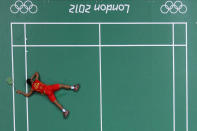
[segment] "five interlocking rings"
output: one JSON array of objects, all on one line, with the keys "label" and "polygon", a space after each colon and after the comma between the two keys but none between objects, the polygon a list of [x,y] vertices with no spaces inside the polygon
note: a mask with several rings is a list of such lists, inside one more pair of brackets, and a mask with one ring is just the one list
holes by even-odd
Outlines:
[{"label": "five interlocking rings", "polygon": [[27,0],[24,2],[20,0],[17,0],[15,3],[10,6],[10,9],[11,13],[16,14],[20,12],[20,13],[25,14],[29,12],[29,13],[33,14],[37,13],[38,9],[38,7],[34,4],[30,1],[32,0]]},{"label": "five interlocking rings", "polygon": [[168,1],[160,7],[160,9],[161,13],[166,14],[168,13],[175,14],[178,12],[182,14],[185,14],[187,11],[187,6],[182,3],[182,2],[178,0],[173,3],[172,1]]}]

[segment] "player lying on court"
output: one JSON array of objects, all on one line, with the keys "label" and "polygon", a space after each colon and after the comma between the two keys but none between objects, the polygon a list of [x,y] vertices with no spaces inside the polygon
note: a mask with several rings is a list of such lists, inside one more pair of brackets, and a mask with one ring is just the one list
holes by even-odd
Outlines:
[{"label": "player lying on court", "polygon": [[68,89],[76,91],[78,91],[79,87],[79,84],[71,86],[62,84],[47,85],[43,83],[40,81],[39,80],[39,73],[37,72],[30,78],[32,79],[27,79],[27,84],[31,86],[31,90],[27,93],[23,92],[19,90],[15,91],[19,94],[21,94],[27,97],[31,96],[33,92],[39,92],[41,94],[48,96],[49,100],[53,103],[63,112],[63,115],[66,119],[67,115],[68,117],[69,111],[62,107],[62,105],[58,103],[54,94],[54,92],[59,90],[60,89],[65,89],[69,90]]}]

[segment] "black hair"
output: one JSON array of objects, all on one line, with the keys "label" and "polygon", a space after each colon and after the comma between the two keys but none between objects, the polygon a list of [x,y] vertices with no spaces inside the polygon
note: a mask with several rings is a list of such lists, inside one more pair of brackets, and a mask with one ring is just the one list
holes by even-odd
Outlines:
[{"label": "black hair", "polygon": [[31,79],[27,79],[26,81],[29,86],[33,85],[32,84]]}]

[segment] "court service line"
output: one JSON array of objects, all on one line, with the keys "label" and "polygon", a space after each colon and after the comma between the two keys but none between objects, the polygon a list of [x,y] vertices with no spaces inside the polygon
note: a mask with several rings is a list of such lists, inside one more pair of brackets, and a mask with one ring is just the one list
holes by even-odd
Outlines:
[{"label": "court service line", "polygon": [[12,57],[14,57],[13,53],[14,53],[13,49],[14,51],[13,44],[13,29],[12,24],[10,24],[11,36],[11,52],[12,66],[12,93],[13,101],[12,99],[13,109],[13,125],[14,131],[16,131],[15,120],[15,92],[14,77],[14,58]]},{"label": "court service line", "polygon": [[54,24],[58,25],[59,23],[60,25],[63,24],[61,25],[66,24],[74,24],[72,25],[76,24],[80,24],[89,25],[95,24],[99,25],[100,23],[100,25],[105,24],[139,24],[137,25],[144,24],[164,24],[162,25],[167,24],[186,24],[186,22],[11,22],[11,24],[33,24],[31,25],[35,24],[33,25],[38,24],[38,25],[41,24],[52,24],[50,25]]},{"label": "court service line", "polygon": [[103,118],[102,111],[103,107],[102,109],[102,60],[101,56],[102,58],[101,52],[102,54],[101,49],[101,26],[99,23],[99,46],[100,44],[99,49],[99,64],[100,78],[100,117],[101,131],[102,131],[102,124],[103,122],[102,123]]},{"label": "court service line", "polygon": [[172,24],[172,43],[173,47],[172,47],[173,61],[173,131],[177,130],[176,129],[176,127],[175,123],[176,125],[175,120],[176,119],[175,116],[176,116],[175,111],[176,111],[175,108],[175,49],[174,44],[175,42],[174,37],[175,39],[174,34],[174,24]]},{"label": "court service line", "polygon": [[186,131],[188,131],[188,122],[189,124],[188,117],[188,103],[189,105],[188,101],[189,103],[188,98],[189,100],[188,95],[189,95],[188,92],[189,94],[188,89],[188,30],[187,23],[186,23],[185,27],[186,35],[185,33],[186,37],[186,49],[185,47],[186,53]]},{"label": "court service line", "polygon": [[[27,50],[26,43],[27,45],[26,41],[27,43],[26,29],[26,24],[24,24],[24,37],[25,51],[25,77],[27,81]],[[28,104],[28,97],[26,97],[26,116],[27,122],[26,120],[27,124],[26,122],[27,126],[27,131],[29,131],[29,117]],[[28,86],[26,81],[26,93],[28,93]]]},{"label": "court service line", "polygon": [[13,45],[13,47],[171,47],[175,46],[184,47],[187,45],[185,44],[173,44],[175,45],[169,44],[159,44],[155,45],[157,44],[153,45],[155,44],[150,45],[146,44],[148,45],[144,44],[134,44],[130,45]]}]

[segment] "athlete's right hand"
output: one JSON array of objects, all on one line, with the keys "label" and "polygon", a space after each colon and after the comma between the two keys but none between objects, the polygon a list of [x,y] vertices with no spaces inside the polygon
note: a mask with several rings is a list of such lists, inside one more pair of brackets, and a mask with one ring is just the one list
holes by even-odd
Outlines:
[{"label": "athlete's right hand", "polygon": [[22,94],[22,91],[18,90],[17,89],[16,93],[21,94]]}]

